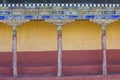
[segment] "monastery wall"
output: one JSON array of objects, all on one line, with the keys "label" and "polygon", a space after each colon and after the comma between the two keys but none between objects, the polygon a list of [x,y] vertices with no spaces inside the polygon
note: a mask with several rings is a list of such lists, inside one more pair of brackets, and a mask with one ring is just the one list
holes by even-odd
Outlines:
[{"label": "monastery wall", "polygon": [[[18,27],[17,32],[17,51],[56,51],[57,49],[57,27],[52,25],[52,24],[42,21],[31,21],[29,22],[24,24]],[[76,21],[69,24],[63,26],[62,36],[63,46],[63,50],[100,50],[101,48],[101,27],[96,24],[92,22],[90,22],[86,20],[79,20],[81,21]],[[119,35],[120,29],[120,21],[118,21],[116,22],[111,24],[107,26],[106,37],[107,35],[107,49],[120,49],[120,42],[119,44],[120,39]],[[0,23],[0,51],[3,52],[12,51],[12,29],[11,27],[6,25],[7,24]]]}]

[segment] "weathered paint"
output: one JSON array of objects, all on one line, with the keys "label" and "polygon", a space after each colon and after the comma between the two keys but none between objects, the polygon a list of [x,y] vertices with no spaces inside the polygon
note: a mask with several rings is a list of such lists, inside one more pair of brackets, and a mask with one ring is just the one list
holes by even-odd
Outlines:
[{"label": "weathered paint", "polygon": [[106,25],[103,25],[102,28],[102,47],[103,59],[103,75],[107,75],[107,65],[106,52]]},{"label": "weathered paint", "polygon": [[58,25],[58,69],[57,76],[62,76],[62,26]]},{"label": "weathered paint", "polygon": [[13,76],[16,77],[17,77],[18,73],[17,72],[17,34],[16,30],[17,32],[16,27],[13,27],[13,36],[12,49],[12,53],[13,57],[12,55],[13,59],[13,66],[12,64],[13,68]]}]

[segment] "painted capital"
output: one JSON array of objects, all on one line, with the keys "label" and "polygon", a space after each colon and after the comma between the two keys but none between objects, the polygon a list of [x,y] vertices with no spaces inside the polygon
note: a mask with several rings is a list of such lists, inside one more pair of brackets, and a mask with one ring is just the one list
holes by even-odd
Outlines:
[{"label": "painted capital", "polygon": [[46,20],[44,21],[54,24],[52,25],[62,26],[74,21],[76,20]]},{"label": "painted capital", "polygon": [[118,20],[116,19],[90,19],[89,21],[93,22],[99,25],[105,26],[110,24]]},{"label": "painted capital", "polygon": [[16,27],[22,25],[24,23],[29,22],[29,20],[3,20],[5,21],[0,21],[1,22],[2,22],[10,26]]}]

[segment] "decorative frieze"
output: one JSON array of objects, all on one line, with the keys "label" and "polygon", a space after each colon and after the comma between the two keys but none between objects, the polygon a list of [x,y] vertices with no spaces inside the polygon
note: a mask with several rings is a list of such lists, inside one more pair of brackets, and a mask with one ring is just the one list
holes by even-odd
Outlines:
[{"label": "decorative frieze", "polygon": [[25,19],[54,19],[60,20],[65,19],[120,19],[120,4],[78,4],[80,3],[76,4],[62,4],[64,3],[58,4],[53,3],[47,4],[42,4],[34,3],[32,4],[0,4],[0,20],[5,20],[18,19],[16,20]]},{"label": "decorative frieze", "polygon": [[34,3],[30,4],[32,3],[19,4],[21,3],[17,4],[0,4],[1,7],[11,7],[9,6],[14,7],[119,7],[120,5],[120,4],[88,4],[86,3],[87,4],[81,3],[76,3],[78,4],[74,3],[35,3],[37,4]]}]

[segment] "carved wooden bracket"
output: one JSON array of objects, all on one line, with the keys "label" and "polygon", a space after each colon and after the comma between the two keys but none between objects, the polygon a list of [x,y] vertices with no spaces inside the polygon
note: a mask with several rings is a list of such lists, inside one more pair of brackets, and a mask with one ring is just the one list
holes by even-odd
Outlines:
[{"label": "carved wooden bracket", "polygon": [[44,21],[54,24],[52,25],[56,25],[59,26],[57,25],[61,26],[65,25],[71,22],[76,21],[74,20],[46,20]]},{"label": "carved wooden bracket", "polygon": [[22,25],[22,24],[30,21],[31,20],[3,20],[5,21],[0,21],[1,22],[2,22],[8,25],[15,27]]},{"label": "carved wooden bracket", "polygon": [[105,26],[112,23],[116,21],[118,21],[118,19],[91,19],[88,21],[91,21],[99,25],[104,25]]}]

